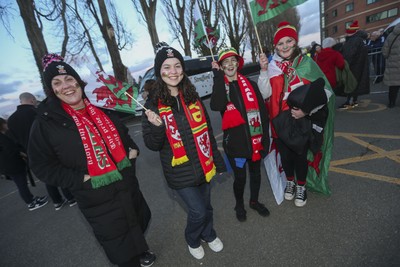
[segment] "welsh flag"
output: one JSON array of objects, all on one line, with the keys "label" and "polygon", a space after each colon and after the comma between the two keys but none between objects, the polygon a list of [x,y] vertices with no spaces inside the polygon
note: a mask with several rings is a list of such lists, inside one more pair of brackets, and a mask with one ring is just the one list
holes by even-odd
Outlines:
[{"label": "welsh flag", "polygon": [[268,20],[282,13],[286,10],[290,8],[301,4],[307,1],[307,0],[249,0],[249,6],[253,21],[254,25],[256,25],[260,22]]},{"label": "welsh flag", "polygon": [[101,108],[109,109],[121,112],[135,114],[136,102],[134,101],[128,96],[124,93],[127,93],[137,100],[138,93],[138,89],[132,85],[127,83],[116,80],[114,76],[106,74],[105,72],[88,67],[91,71],[92,75],[88,80],[85,89],[85,93],[89,101],[94,105]]},{"label": "welsh flag", "polygon": [[210,48],[214,47],[216,44],[219,38],[219,26],[215,29],[211,27],[205,27],[202,18],[199,6],[198,5],[197,1],[195,1],[194,8],[193,16],[194,20],[194,35],[195,43],[196,47],[200,47],[203,44]]}]

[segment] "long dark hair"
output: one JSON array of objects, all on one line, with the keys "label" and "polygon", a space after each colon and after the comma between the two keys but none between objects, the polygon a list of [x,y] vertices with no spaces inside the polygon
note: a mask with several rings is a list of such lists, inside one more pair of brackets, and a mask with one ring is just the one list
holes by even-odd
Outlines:
[{"label": "long dark hair", "polygon": [[[156,81],[154,87],[155,92],[153,100],[154,105],[158,106],[158,100],[160,100],[163,105],[171,106],[176,102],[175,98],[171,95],[167,85],[160,76]],[[196,102],[199,98],[199,96],[194,85],[192,83],[186,74],[187,73],[183,73],[183,77],[182,81],[178,84],[178,88],[179,92],[182,92],[185,104],[186,105]]]}]

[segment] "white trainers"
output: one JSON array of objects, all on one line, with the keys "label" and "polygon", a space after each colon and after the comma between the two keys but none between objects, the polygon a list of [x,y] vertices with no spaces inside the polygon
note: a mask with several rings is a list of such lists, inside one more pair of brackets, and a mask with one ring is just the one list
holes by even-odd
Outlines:
[{"label": "white trainers", "polygon": [[307,199],[307,192],[305,186],[302,186],[296,185],[296,197],[294,202],[297,207],[302,207],[306,205]]},{"label": "white trainers", "polygon": [[221,240],[217,237],[212,242],[208,242],[208,245],[212,251],[216,252],[220,252],[223,248],[223,244]]},{"label": "white trainers", "polygon": [[189,246],[188,245],[189,251],[193,257],[200,260],[201,259],[204,257],[204,250],[202,246],[201,245],[197,248],[192,248]]},{"label": "white trainers", "polygon": [[286,200],[293,200],[293,199],[295,195],[295,183],[292,181],[287,181],[284,193],[284,196]]}]

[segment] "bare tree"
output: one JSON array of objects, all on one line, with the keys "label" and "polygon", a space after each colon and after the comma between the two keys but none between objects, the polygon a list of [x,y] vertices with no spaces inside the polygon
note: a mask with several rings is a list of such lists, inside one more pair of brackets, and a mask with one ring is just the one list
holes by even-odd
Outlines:
[{"label": "bare tree", "polygon": [[44,39],[42,31],[43,29],[40,20],[36,20],[35,7],[33,0],[16,0],[19,7],[21,17],[22,17],[26,31],[29,43],[30,43],[35,61],[41,77],[42,84],[46,84],[43,81],[43,76],[42,57],[48,52],[46,43]]},{"label": "bare tree", "polygon": [[145,23],[147,27],[149,34],[153,47],[157,46],[156,45],[159,41],[156,24],[155,19],[156,21],[156,16],[157,0],[131,0],[137,12]]},{"label": "bare tree", "polygon": [[179,44],[184,51],[184,55],[192,57],[191,46],[191,41],[193,29],[191,26],[193,23],[193,10],[194,0],[177,0],[173,1],[169,0],[161,0],[165,8],[166,12],[165,16],[170,27],[170,32],[174,35],[174,39],[178,40]]},{"label": "bare tree", "polygon": [[248,25],[246,17],[245,1],[227,0],[219,0],[221,9],[221,20],[225,26],[225,29],[227,33],[231,46],[235,48],[239,53],[243,55],[245,51],[245,43],[247,38],[248,32]]},{"label": "bare tree", "polygon": [[[210,28],[215,30],[219,29],[219,25],[221,12],[221,2],[213,0],[197,0],[205,27]],[[212,48],[213,54],[216,54],[221,47],[225,45],[225,36],[223,32],[219,30],[219,40],[216,46]],[[206,55],[210,55],[210,49],[203,45],[197,48],[194,44],[194,48],[198,54],[205,56]]]},{"label": "bare tree", "polygon": [[96,21],[107,47],[111,60],[115,78],[118,80],[126,82],[127,80],[127,68],[123,65],[121,57],[119,51],[115,36],[115,31],[110,21],[108,14],[106,5],[104,0],[97,0],[100,16],[99,15],[96,7],[92,0],[87,0],[87,4],[91,13]]}]

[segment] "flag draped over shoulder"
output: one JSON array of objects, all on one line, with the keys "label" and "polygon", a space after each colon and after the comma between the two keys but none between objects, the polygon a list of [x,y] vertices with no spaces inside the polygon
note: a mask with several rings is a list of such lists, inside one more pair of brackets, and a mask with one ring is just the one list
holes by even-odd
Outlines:
[{"label": "flag draped over shoulder", "polygon": [[308,0],[279,0],[275,1],[269,0],[248,0],[249,6],[253,21],[254,25],[261,22],[268,20],[282,13],[286,10],[290,8],[302,4]]},{"label": "flag draped over shoulder", "polygon": [[109,109],[121,112],[135,114],[136,104],[130,97],[125,94],[125,92],[132,96],[133,98],[137,99],[138,93],[138,89],[132,85],[127,83],[116,80],[114,76],[106,74],[105,72],[98,70],[91,69],[92,75],[91,79],[89,79],[84,91],[89,101],[95,106],[102,108]]},{"label": "flag draped over shoulder", "polygon": [[194,36],[195,44],[198,48],[199,47],[203,44],[208,47],[211,48],[215,46],[219,38],[220,32],[220,31],[219,27],[215,28],[209,27],[205,27],[197,1],[195,1],[193,13],[194,23]]}]

